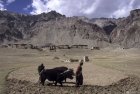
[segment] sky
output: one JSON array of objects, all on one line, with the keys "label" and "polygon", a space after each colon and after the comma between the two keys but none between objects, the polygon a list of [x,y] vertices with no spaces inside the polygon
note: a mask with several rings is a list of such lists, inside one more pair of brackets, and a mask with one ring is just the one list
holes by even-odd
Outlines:
[{"label": "sky", "polygon": [[46,12],[46,13],[52,10],[54,10],[57,12],[67,16],[84,16],[90,18],[98,18],[102,17],[111,18],[116,18],[125,17],[129,15],[130,11],[136,9],[140,8],[140,0],[0,0],[0,10],[4,11],[4,10],[16,12],[21,13],[30,14],[35,15],[40,14],[44,12]]}]

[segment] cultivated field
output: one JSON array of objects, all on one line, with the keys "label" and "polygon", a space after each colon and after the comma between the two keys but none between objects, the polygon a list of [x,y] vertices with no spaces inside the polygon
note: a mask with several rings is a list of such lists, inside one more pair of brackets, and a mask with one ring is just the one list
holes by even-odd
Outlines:
[{"label": "cultivated field", "polygon": [[[68,94],[77,94],[82,93],[91,94],[95,93],[100,94],[132,94],[130,93],[136,94],[140,93],[140,79],[139,81],[140,73],[140,50],[138,49],[132,49],[126,50],[118,48],[116,49],[107,48],[99,50],[78,49],[62,50],[58,50],[55,52],[51,52],[47,50],[43,51],[32,50],[28,49],[24,50],[25,49],[10,49],[6,48],[8,49],[0,49],[0,92],[4,93],[5,92],[12,94],[55,94],[56,92],[59,94],[63,94],[61,93]],[[83,57],[84,56],[89,56],[89,62],[84,63],[83,68],[84,82],[84,86],[83,86],[79,88],[74,87],[75,79],[71,80],[72,81],[68,80],[68,82],[73,82],[69,84],[64,84],[64,87],[47,86],[47,81],[45,86],[44,87],[38,84],[38,77],[37,68],[39,64],[44,63],[45,67],[47,68],[51,68],[59,66],[66,66],[75,70],[79,63],[80,62],[64,62],[64,61],[72,58],[73,59],[82,59]]]}]

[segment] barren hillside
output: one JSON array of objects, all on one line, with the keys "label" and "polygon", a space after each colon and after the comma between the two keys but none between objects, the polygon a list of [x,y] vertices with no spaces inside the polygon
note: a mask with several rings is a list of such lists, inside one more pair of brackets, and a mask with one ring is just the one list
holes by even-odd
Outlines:
[{"label": "barren hillside", "polygon": [[111,18],[96,18],[90,19],[83,17],[67,17],[58,13],[54,11],[52,11],[48,13],[44,13],[37,15],[31,15],[19,14],[6,11],[0,11],[0,44],[15,43],[29,43],[40,46],[43,45],[50,43],[57,45],[67,45],[84,44],[90,46],[88,47],[94,46],[105,47],[116,44],[121,46],[125,48],[131,48],[135,47],[139,48],[140,46],[139,20],[140,18],[139,13],[140,15],[140,10],[138,9],[132,11],[128,17],[124,18],[115,19]]}]

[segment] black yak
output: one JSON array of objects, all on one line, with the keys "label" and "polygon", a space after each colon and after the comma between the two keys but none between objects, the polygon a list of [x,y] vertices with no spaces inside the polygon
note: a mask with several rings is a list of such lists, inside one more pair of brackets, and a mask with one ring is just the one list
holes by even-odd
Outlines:
[{"label": "black yak", "polygon": [[73,69],[69,69],[67,70],[62,73],[60,73],[57,77],[57,81],[56,79],[55,85],[57,85],[57,83],[60,83],[62,87],[63,83],[62,85],[63,80],[67,79],[65,78],[73,79],[74,72]]},{"label": "black yak", "polygon": [[[55,67],[57,68],[50,69],[46,69],[41,71],[40,74],[40,80],[42,85],[44,85],[46,79],[50,80],[48,81],[53,81],[54,82],[55,81],[56,83],[58,75],[62,73],[67,70],[69,69],[66,67]],[[66,78],[65,77],[65,79],[66,79]]]}]

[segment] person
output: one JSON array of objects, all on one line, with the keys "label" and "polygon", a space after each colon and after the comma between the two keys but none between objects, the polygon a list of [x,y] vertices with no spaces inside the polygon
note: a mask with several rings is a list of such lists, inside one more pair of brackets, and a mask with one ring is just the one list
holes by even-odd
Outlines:
[{"label": "person", "polygon": [[42,64],[38,66],[39,79],[39,82],[41,82],[40,75],[43,70],[45,70],[45,68],[44,64]]},{"label": "person", "polygon": [[45,68],[44,64],[42,64],[38,66],[38,72],[40,76],[40,72],[45,69]]},{"label": "person", "polygon": [[76,86],[79,87],[79,85],[83,85],[83,76],[82,72],[83,60],[81,60],[79,65],[76,71]]}]

